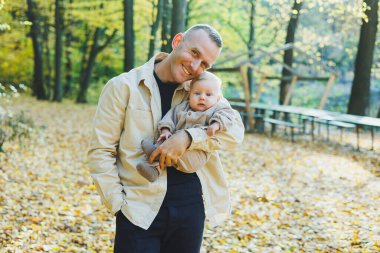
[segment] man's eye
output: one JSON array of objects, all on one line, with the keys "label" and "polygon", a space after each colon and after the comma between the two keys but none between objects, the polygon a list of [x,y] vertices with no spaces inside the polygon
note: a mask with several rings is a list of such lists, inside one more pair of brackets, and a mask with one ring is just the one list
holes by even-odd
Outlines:
[{"label": "man's eye", "polygon": [[193,50],[191,51],[194,56],[197,56],[198,55],[198,51],[197,50]]},{"label": "man's eye", "polygon": [[212,93],[206,93],[207,96],[212,96]]},{"label": "man's eye", "polygon": [[202,62],[201,65],[202,69],[206,70],[207,68],[208,70],[209,66],[207,63]]},{"label": "man's eye", "polygon": [[200,92],[194,92],[196,93],[194,94],[199,96],[200,94]]}]

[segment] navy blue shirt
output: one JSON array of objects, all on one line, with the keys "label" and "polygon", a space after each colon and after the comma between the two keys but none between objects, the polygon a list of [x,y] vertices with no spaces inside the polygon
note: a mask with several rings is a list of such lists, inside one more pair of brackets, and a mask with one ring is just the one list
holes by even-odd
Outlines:
[{"label": "navy blue shirt", "polygon": [[[167,176],[168,180],[167,191],[164,201],[163,205],[176,206],[180,206],[189,205],[202,202],[202,190],[201,186],[200,181],[196,173],[185,173],[178,170],[173,167],[167,167]],[[162,113],[162,118],[170,110],[171,104],[175,89],[177,88],[179,84],[171,83],[163,83],[154,72],[154,76],[156,80],[160,92]]]}]

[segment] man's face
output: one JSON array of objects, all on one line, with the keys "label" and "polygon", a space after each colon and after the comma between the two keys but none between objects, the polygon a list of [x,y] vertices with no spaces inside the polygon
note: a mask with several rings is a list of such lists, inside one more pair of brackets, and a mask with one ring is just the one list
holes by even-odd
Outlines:
[{"label": "man's face", "polygon": [[203,79],[195,82],[191,84],[189,100],[189,104],[191,108],[195,111],[204,111],[208,109],[214,105],[219,100],[220,96],[220,90],[219,85],[215,83],[212,79]]},{"label": "man's face", "polygon": [[206,32],[202,30],[192,31],[185,39],[183,35],[179,37],[177,42],[173,42],[173,50],[172,54],[173,60],[171,66],[171,73],[172,81],[178,83],[182,83],[185,81],[190,80],[198,76],[210,67],[216,60],[220,53],[221,49],[217,46],[215,42],[211,40]]}]

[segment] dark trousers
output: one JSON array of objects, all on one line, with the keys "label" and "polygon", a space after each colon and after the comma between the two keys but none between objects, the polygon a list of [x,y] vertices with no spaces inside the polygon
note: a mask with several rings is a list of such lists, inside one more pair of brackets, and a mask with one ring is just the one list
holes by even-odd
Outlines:
[{"label": "dark trousers", "polygon": [[119,211],[116,220],[116,232],[114,250],[115,253],[199,253],[201,247],[204,227],[205,213],[203,203],[195,203],[195,204],[177,207],[169,206],[164,204],[159,211],[159,212],[149,229],[145,230],[133,224]]}]

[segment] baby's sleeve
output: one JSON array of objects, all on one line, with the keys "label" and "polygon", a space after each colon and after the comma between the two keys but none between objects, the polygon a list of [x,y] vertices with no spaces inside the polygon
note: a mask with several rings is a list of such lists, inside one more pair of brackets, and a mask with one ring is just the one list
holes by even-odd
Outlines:
[{"label": "baby's sleeve", "polygon": [[225,131],[231,128],[235,119],[236,115],[236,114],[229,104],[224,102],[217,102],[215,110],[208,123],[210,125],[215,122],[218,122],[220,126],[220,131]]}]

